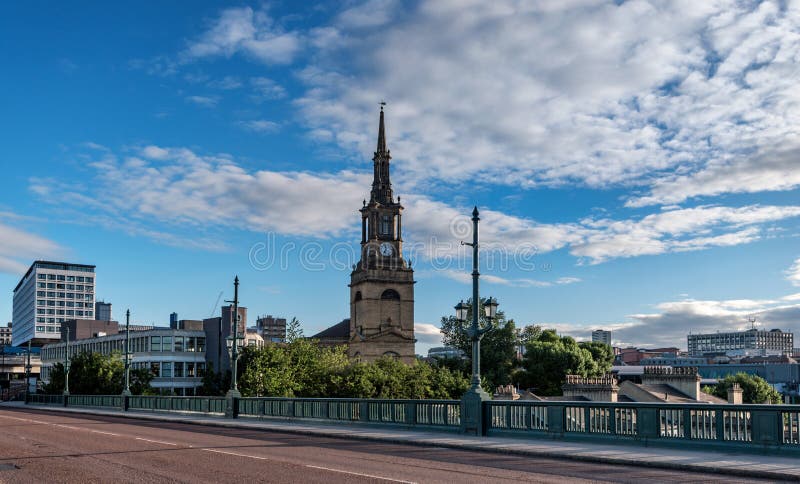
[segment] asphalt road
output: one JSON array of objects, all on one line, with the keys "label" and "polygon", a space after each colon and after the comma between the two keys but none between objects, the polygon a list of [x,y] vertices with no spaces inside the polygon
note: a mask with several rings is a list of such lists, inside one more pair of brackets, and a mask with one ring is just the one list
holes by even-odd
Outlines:
[{"label": "asphalt road", "polygon": [[720,482],[757,482],[752,479],[742,479],[706,474],[499,454],[311,436],[267,431],[231,429],[176,423],[156,422],[114,417],[53,414],[42,411],[0,409],[0,483],[177,482],[206,483],[243,482],[353,483],[368,482],[404,482],[481,483],[517,481],[550,483],[577,482]]}]

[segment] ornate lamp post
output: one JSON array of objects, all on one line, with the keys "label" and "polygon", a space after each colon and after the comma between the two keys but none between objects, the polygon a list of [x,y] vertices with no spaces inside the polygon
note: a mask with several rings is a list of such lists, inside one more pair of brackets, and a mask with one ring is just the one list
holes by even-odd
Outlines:
[{"label": "ornate lamp post", "polygon": [[229,390],[226,395],[227,400],[226,413],[226,417],[230,417],[235,418],[237,413],[234,407],[235,403],[234,400],[240,398],[242,394],[238,391],[237,376],[237,365],[241,352],[243,337],[239,335],[239,326],[241,319],[238,309],[239,300],[238,295],[239,280],[237,275],[234,281],[234,299],[231,301],[225,301],[233,304],[233,325],[232,336],[226,337],[226,344],[229,354],[231,362],[231,385]]},{"label": "ornate lamp post", "polygon": [[[483,435],[482,408],[482,402],[492,398],[481,388],[480,373],[480,342],[484,334],[492,330],[498,304],[496,300],[490,297],[484,302],[483,308],[490,323],[483,329],[479,324],[480,307],[481,303],[479,293],[479,261],[478,224],[480,219],[477,207],[472,211],[473,231],[473,243],[462,242],[462,244],[471,246],[473,250],[473,269],[472,274],[473,288],[471,314],[471,326],[465,331],[472,343],[472,372],[471,385],[462,398],[461,432]],[[455,307],[457,319],[462,322],[466,321],[470,307],[462,301]]]},{"label": "ornate lamp post", "polygon": [[125,375],[125,385],[124,389],[122,393],[123,396],[131,396],[130,385],[130,311],[129,308],[126,312],[126,328],[125,351],[124,369]]},{"label": "ornate lamp post", "polygon": [[69,350],[69,346],[70,330],[68,326],[66,329],[66,339],[64,355],[64,363],[63,363],[65,375],[65,384],[63,394],[66,398],[70,395],[69,389],[69,375],[70,371]]}]

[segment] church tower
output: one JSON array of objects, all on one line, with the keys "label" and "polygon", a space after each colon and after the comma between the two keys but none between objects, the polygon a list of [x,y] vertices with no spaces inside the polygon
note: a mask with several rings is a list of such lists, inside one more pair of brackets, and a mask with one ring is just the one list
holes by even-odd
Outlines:
[{"label": "church tower", "polygon": [[395,202],[390,181],[390,152],[387,148],[386,143],[383,107],[381,106],[378,135],[377,148],[373,158],[373,180],[369,203],[365,199],[360,210],[362,219],[361,258],[351,274],[350,289],[350,319],[349,356],[370,362],[383,356],[395,357],[406,363],[411,363],[415,360],[414,315],[414,287],[413,272],[404,259],[402,253],[402,207],[399,196]]}]

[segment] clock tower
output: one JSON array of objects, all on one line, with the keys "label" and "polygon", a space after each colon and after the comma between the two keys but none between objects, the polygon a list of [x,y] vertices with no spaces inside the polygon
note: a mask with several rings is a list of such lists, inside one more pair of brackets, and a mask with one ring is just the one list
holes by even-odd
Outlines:
[{"label": "clock tower", "polygon": [[348,348],[350,357],[371,361],[387,355],[411,364],[415,359],[414,316],[414,287],[413,272],[404,259],[402,253],[402,207],[399,196],[395,202],[390,180],[390,152],[386,146],[384,112],[381,106],[378,135],[377,148],[373,158],[373,180],[369,203],[365,199],[360,210],[362,220],[361,243],[361,257],[351,274],[350,289],[350,332]]}]

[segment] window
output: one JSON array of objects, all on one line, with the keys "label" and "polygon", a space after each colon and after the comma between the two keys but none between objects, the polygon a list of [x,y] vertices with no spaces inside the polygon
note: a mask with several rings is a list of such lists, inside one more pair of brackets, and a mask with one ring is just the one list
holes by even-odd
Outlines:
[{"label": "window", "polygon": [[45,326],[36,326],[36,332],[45,332]]},{"label": "window", "polygon": [[45,322],[45,318],[43,317],[37,317],[36,320],[37,323],[43,323]]},{"label": "window", "polygon": [[[66,307],[75,307],[75,303],[72,301],[67,301],[66,303]],[[81,306],[82,308],[82,304],[81,302]]]},{"label": "window", "polygon": [[46,301],[44,300],[37,300],[37,305],[41,306],[45,306],[46,305]]},{"label": "window", "polygon": [[76,316],[84,316],[84,311],[80,310],[76,310]]},{"label": "window", "polygon": [[381,222],[381,233],[385,235],[389,235],[390,233],[390,217],[387,215],[383,215]]},{"label": "window", "polygon": [[75,280],[75,276],[69,276],[69,274],[66,278],[67,282],[74,282]]},{"label": "window", "polygon": [[45,280],[47,276],[46,274],[41,274],[41,273],[37,275],[37,278],[40,280]]},{"label": "window", "polygon": [[172,346],[172,337],[170,336],[163,336],[162,339],[162,351],[168,352],[173,351]]},{"label": "window", "polygon": [[[174,351],[179,352],[183,352],[184,350],[184,337],[180,336],[176,336],[174,339]],[[176,369],[177,371],[177,366]]]},{"label": "window", "polygon": [[62,316],[65,315],[65,311],[61,309],[59,309],[58,311],[57,309],[57,314]]},{"label": "window", "polygon": [[53,301],[49,300],[48,302],[47,300],[47,306],[55,306],[55,301]]},{"label": "window", "polygon": [[74,293],[66,293],[66,298],[69,299],[74,299],[75,295]]},{"label": "window", "polygon": [[185,377],[184,376],[184,363],[182,362],[175,362],[174,365],[174,377],[179,378]]},{"label": "window", "polygon": [[90,293],[94,292],[93,291],[93,286],[85,286],[85,292]]},{"label": "window", "polygon": [[65,281],[65,275],[57,275],[57,280],[60,281]]},{"label": "window", "polygon": [[84,290],[84,286],[82,285],[75,285],[76,290],[78,291],[82,291]]},{"label": "window", "polygon": [[93,317],[93,311],[86,311],[86,316],[91,317]]},{"label": "window", "polygon": [[45,309],[41,308],[37,309],[37,314],[45,314]]},{"label": "window", "polygon": [[47,322],[50,323],[55,323],[55,318],[47,318]]},{"label": "window", "polygon": [[76,282],[84,282],[84,277],[82,276],[77,276],[76,278]]},{"label": "window", "polygon": [[57,285],[56,283],[56,288],[59,289],[65,289],[65,284],[59,283]]},{"label": "window", "polygon": [[37,291],[37,297],[46,297],[46,291]]},{"label": "window", "polygon": [[398,292],[392,289],[387,289],[382,293],[381,298],[383,300],[399,300],[400,296]]},{"label": "window", "polygon": [[160,363],[158,362],[151,362],[150,365],[150,370],[154,377],[159,377],[160,375]]},{"label": "window", "polygon": [[38,282],[37,285],[38,288],[46,288],[47,286],[47,284],[43,282]]},{"label": "window", "polygon": [[57,292],[56,295],[56,297],[60,298],[64,298],[66,297],[66,293],[64,292]]},{"label": "window", "polygon": [[51,315],[55,315],[55,309],[47,309],[47,313],[45,314]]},{"label": "window", "polygon": [[74,310],[67,310],[66,313],[67,316],[74,316]]},{"label": "window", "polygon": [[71,291],[76,289],[74,284],[67,284],[66,287],[66,289]]},{"label": "window", "polygon": [[92,277],[86,277],[85,280],[86,283],[93,283],[93,281],[94,281]]},{"label": "window", "polygon": [[186,376],[189,377],[194,377],[196,376],[195,369],[195,363],[191,362],[187,362],[186,365]]},{"label": "window", "polygon": [[50,289],[55,289],[56,287],[55,283],[47,283],[47,288]]},{"label": "window", "polygon": [[193,337],[186,337],[186,346],[185,351],[195,351],[195,338]]},{"label": "window", "polygon": [[56,301],[57,305],[57,306],[61,307],[65,307],[65,301]]},{"label": "window", "polygon": [[48,280],[56,280],[56,275],[54,274],[48,274]]},{"label": "window", "polygon": [[161,337],[159,336],[151,336],[151,347],[150,351],[155,352],[160,352],[161,350]]},{"label": "window", "polygon": [[163,362],[161,366],[161,376],[165,378],[171,378],[173,375],[173,363],[171,362]]},{"label": "window", "polygon": [[86,294],[84,297],[85,300],[87,301],[91,301],[92,299],[92,295],[90,294]]},{"label": "window", "polygon": [[196,342],[196,351],[200,352],[204,352],[205,350],[205,337],[197,337]]}]

